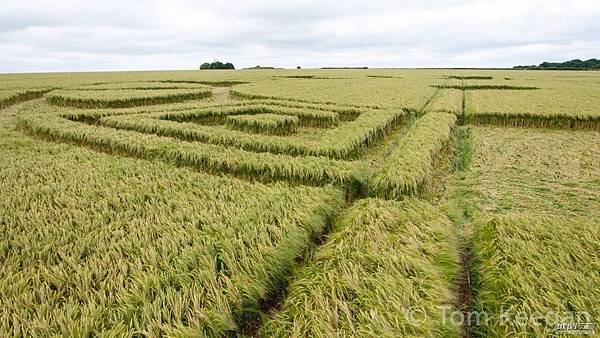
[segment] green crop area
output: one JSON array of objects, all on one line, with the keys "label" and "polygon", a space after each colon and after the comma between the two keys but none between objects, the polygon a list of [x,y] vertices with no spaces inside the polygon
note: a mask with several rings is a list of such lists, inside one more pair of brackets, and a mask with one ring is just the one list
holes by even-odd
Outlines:
[{"label": "green crop area", "polygon": [[256,69],[244,70],[0,75],[0,337],[9,337],[415,337],[532,337],[553,335],[558,323],[600,323],[600,72],[502,70]]},{"label": "green crop area", "polygon": [[266,114],[256,114],[254,115],[235,115],[226,117],[226,125],[233,129],[253,133],[260,133],[282,135],[290,134],[295,132],[297,128],[299,119],[298,117],[286,115]]},{"label": "green crop area", "polygon": [[211,92],[205,89],[154,89],[144,90],[124,88],[125,89],[91,90],[57,90],[47,94],[46,99],[49,104],[60,106],[84,108],[118,108],[174,102],[184,101],[194,99],[200,99],[209,96]]}]

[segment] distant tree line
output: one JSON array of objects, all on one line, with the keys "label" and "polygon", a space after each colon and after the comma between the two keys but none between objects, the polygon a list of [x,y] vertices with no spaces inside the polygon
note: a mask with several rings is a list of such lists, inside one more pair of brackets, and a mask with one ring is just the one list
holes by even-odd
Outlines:
[{"label": "distant tree line", "polygon": [[368,67],[364,66],[360,67],[360,66],[358,67],[321,67],[321,69],[368,69]]},{"label": "distant tree line", "polygon": [[204,63],[198,68],[201,70],[206,70],[225,69],[235,69],[234,65],[232,63],[226,62],[228,63],[223,63],[219,61],[215,61],[211,63]]},{"label": "distant tree line", "polygon": [[544,62],[537,66],[535,65],[521,65],[513,67],[515,69],[521,69],[544,70],[573,70],[600,69],[600,60],[596,59],[591,59],[583,61],[579,59],[570,60],[570,61],[555,63],[557,62]]},{"label": "distant tree line", "polygon": [[246,69],[266,69],[268,70],[272,69],[276,69],[275,67],[271,66],[263,66],[257,65],[257,66],[245,68]]}]

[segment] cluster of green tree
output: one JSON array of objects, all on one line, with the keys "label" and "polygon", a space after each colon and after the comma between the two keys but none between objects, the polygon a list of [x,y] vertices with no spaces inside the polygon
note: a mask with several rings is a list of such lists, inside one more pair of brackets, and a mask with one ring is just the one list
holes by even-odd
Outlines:
[{"label": "cluster of green tree", "polygon": [[219,61],[215,61],[211,63],[204,63],[198,68],[201,70],[205,70],[224,69],[235,69],[234,65],[231,63],[223,63]]},{"label": "cluster of green tree", "polygon": [[542,62],[539,66],[533,65],[527,65],[523,66],[521,65],[513,67],[515,69],[556,70],[569,70],[600,69],[600,60],[596,59],[591,59],[583,61],[579,59],[572,60],[560,63],[552,62]]}]

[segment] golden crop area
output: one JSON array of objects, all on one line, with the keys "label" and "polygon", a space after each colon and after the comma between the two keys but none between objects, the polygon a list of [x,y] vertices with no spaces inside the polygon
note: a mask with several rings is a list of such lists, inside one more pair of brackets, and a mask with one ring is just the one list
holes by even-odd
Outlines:
[{"label": "golden crop area", "polygon": [[600,323],[600,71],[334,69],[312,70],[265,69],[261,70],[13,74],[0,75],[0,337],[100,336],[121,337],[459,337],[550,336],[561,322]]}]

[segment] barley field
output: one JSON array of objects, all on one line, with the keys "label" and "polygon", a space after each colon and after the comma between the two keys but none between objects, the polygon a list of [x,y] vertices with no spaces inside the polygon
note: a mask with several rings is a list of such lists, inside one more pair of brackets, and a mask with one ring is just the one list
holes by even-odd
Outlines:
[{"label": "barley field", "polygon": [[0,337],[460,337],[553,336],[556,323],[600,323],[600,71],[581,71],[329,69],[315,70],[263,70],[0,74]]}]

